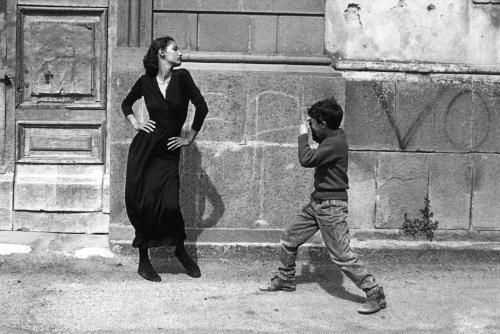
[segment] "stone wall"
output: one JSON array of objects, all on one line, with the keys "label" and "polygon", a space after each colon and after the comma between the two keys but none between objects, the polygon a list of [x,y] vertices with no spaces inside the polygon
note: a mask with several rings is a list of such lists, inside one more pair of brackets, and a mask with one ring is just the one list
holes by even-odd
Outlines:
[{"label": "stone wall", "polygon": [[[500,134],[498,130],[500,116],[497,111],[500,104],[500,78],[489,76],[384,74],[372,75],[366,74],[362,81],[353,74],[346,73],[346,112],[345,127],[350,144],[352,165],[351,172],[352,187],[351,200],[355,217],[357,211],[366,214],[365,225],[356,220],[352,221],[354,226],[380,229],[397,228],[402,224],[404,213],[417,218],[425,196],[429,196],[432,210],[441,230],[483,231],[500,229],[496,216],[500,213],[495,205],[500,199],[496,178],[489,179],[498,169]],[[356,183],[360,178],[365,184]]]},{"label": "stone wall", "polygon": [[500,8],[498,0],[437,0],[421,1],[399,0],[326,0],[325,44],[327,52],[340,59],[363,60],[379,60],[405,62],[459,63],[473,65],[496,64],[500,63]]},{"label": "stone wall", "polygon": [[[247,66],[224,64],[212,65],[209,70],[205,64],[187,63],[183,67],[188,68],[206,100],[210,111],[195,143],[184,150],[181,159],[181,206],[186,222],[190,240],[205,241],[275,242],[278,233],[296,214],[298,209],[305,204],[312,189],[312,171],[301,168],[297,159],[297,142],[298,128],[305,111],[313,102],[331,96],[337,97],[344,107],[344,80],[328,66],[307,66],[257,65]],[[137,63],[134,68],[121,72],[115,71],[112,79],[113,89],[113,105],[111,143],[111,209],[112,223],[109,234],[116,240],[128,240],[134,235],[124,209],[124,192],[126,157],[130,142],[135,133],[119,109],[119,104],[141,72]],[[137,102],[135,112],[142,118],[145,112],[144,106]],[[184,130],[190,129],[193,113],[191,109]]]},{"label": "stone wall", "polygon": [[[130,38],[130,31],[125,31],[125,19],[119,17],[117,43],[119,47],[114,50],[111,84],[111,214],[110,237],[112,241],[129,240],[134,236],[126,215],[123,200],[125,169],[127,150],[134,133],[118,108],[121,101],[138,76],[142,73],[141,60],[149,43],[143,43],[139,36],[148,35],[140,28],[152,23],[151,38],[167,35],[174,37],[184,54],[184,66],[189,69],[207,101],[210,111],[196,143],[184,150],[181,159],[181,205],[188,229],[188,237],[191,241],[258,242],[276,242],[278,233],[294,216],[307,199],[312,189],[312,171],[301,168],[297,160],[297,130],[306,108],[319,99],[335,95],[344,107],[345,91],[344,81],[330,66],[331,59],[324,56],[324,0],[293,1],[229,0],[195,1],[161,0],[135,10],[141,14],[135,38]],[[144,117],[144,106],[138,103],[135,112]],[[191,118],[187,118],[186,129],[190,127]]]},{"label": "stone wall", "polygon": [[[0,228],[51,232],[106,233],[109,223],[110,240],[129,242],[134,233],[125,215],[123,196],[127,149],[135,133],[121,113],[120,102],[142,71],[141,60],[152,38],[169,34],[177,40],[186,60],[183,66],[189,69],[209,104],[210,112],[196,143],[183,152],[181,162],[181,202],[191,242],[277,242],[279,231],[291,221],[312,192],[312,171],[301,168],[297,161],[296,130],[306,108],[318,100],[334,94],[345,108],[344,126],[350,145],[350,223],[355,234],[372,236],[396,233],[405,213],[417,217],[425,196],[429,196],[441,233],[498,236],[499,169],[500,149],[499,111],[500,97],[500,0],[444,0],[422,1],[394,0],[369,1],[325,0],[212,0],[208,1],[174,0],[74,1],[30,0],[19,2],[8,0],[0,9],[0,48],[7,51],[0,58],[0,156]],[[93,16],[101,33],[92,36],[100,47],[100,67],[92,67],[100,81],[99,105],[92,109],[58,107],[39,112],[37,103],[24,110],[15,97],[23,73],[16,52],[33,44],[23,42],[18,12],[39,15],[41,20],[67,11],[81,17]],[[77,161],[73,167],[54,161],[23,161],[24,149],[18,150],[20,134],[55,134],[59,140],[50,143],[56,159],[67,143],[67,130],[64,126],[55,132],[47,126],[31,130],[42,121],[49,124],[70,121],[88,125],[99,143],[98,161]],[[140,102],[135,107],[138,116],[145,117],[144,107]],[[192,109],[186,127],[190,127]]]},{"label": "stone wall", "polygon": [[[312,170],[301,168],[297,161],[296,135],[301,113],[315,101],[330,95],[338,96],[345,109],[344,125],[350,146],[350,160],[349,221],[354,233],[372,237],[379,232],[386,236],[397,232],[404,220],[404,214],[417,218],[424,204],[424,197],[428,196],[442,235],[490,236],[500,229],[496,218],[499,213],[496,204],[500,199],[499,185],[494,175],[499,172],[500,116],[497,111],[500,101],[500,78],[453,75],[401,75],[391,74],[368,76],[361,80],[346,73],[345,94],[343,80],[333,73],[312,73],[310,67],[301,74],[269,71],[273,67],[265,66],[268,71],[243,72],[227,65],[209,71],[201,64],[187,63],[186,67],[190,69],[208,102],[210,113],[195,144],[184,151],[181,163],[181,205],[186,219],[190,241],[203,242],[276,242],[280,230],[292,220],[306,202],[312,189]],[[112,145],[112,217],[111,234],[118,240],[128,240],[133,237],[123,206],[124,169],[128,145],[134,133],[118,109],[112,118],[114,133],[122,137],[118,143]],[[141,72],[119,73],[114,79],[117,103]],[[138,106],[137,113],[142,114],[145,108]]]},{"label": "stone wall", "polygon": [[[171,34],[185,51],[185,66],[190,70],[208,102],[210,113],[195,144],[184,151],[181,161],[181,205],[187,222],[189,240],[200,242],[277,242],[280,230],[293,220],[312,190],[312,171],[300,167],[297,161],[296,135],[301,113],[316,100],[334,94],[345,108],[344,126],[350,146],[349,222],[354,234],[361,237],[393,237],[404,220],[404,214],[417,218],[427,195],[439,226],[438,238],[496,238],[500,227],[495,217],[499,214],[495,204],[500,200],[499,184],[493,176],[498,170],[500,134],[498,130],[499,114],[500,78],[494,75],[498,59],[497,47],[499,29],[495,25],[498,9],[494,2],[437,0],[426,3],[405,1],[357,1],[329,0],[324,2],[258,1],[212,1],[205,6],[200,2],[164,0],[155,2],[150,9],[153,20],[152,37]],[[146,48],[117,48],[114,58],[119,65],[112,70],[111,165],[111,213],[110,240],[129,242],[133,235],[123,207],[124,169],[128,146],[134,134],[118,107],[127,90],[142,72],[139,62]],[[324,57],[325,53],[333,57],[332,67]],[[136,112],[144,116],[144,107],[138,104]],[[318,24],[324,19],[324,35]]]},{"label": "stone wall", "polygon": [[233,52],[256,54],[319,55],[324,54],[324,4],[322,0],[295,1],[291,0],[271,1],[240,0],[222,1],[202,1],[160,0],[153,3],[153,37],[159,37],[166,34],[171,35],[176,39],[180,48],[186,51]]}]

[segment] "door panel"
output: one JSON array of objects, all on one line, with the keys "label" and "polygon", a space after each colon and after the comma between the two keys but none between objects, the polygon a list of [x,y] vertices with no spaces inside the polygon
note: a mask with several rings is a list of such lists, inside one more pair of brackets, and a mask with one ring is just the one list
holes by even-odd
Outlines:
[{"label": "door panel", "polygon": [[105,51],[106,47],[106,10],[96,10],[65,8],[30,8],[21,7],[18,11],[18,39],[19,69],[18,103],[20,108],[38,108],[46,106],[53,108],[105,108],[105,91],[104,78],[106,71]]}]

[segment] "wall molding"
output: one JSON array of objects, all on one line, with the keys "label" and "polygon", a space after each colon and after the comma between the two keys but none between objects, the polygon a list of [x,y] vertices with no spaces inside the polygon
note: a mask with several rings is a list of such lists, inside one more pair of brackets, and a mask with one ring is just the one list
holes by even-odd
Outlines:
[{"label": "wall molding", "polygon": [[[320,66],[330,66],[332,63],[332,59],[326,56],[306,57],[275,55],[256,55],[232,53],[220,52],[185,52],[182,57],[183,63],[195,63],[234,64],[257,64],[280,65],[297,65]],[[112,50],[113,58],[113,71],[130,71],[135,70],[142,71],[142,60],[148,49],[143,47],[119,47]]]},{"label": "wall molding", "polygon": [[240,14],[245,13],[255,14],[292,15],[324,15],[325,7],[323,0],[302,0],[298,1],[294,0],[266,1],[244,0],[223,0],[201,1],[171,0],[154,0],[154,12],[164,11],[199,12],[199,13],[206,12],[212,13],[216,12],[225,13],[236,13]]},{"label": "wall molding", "polygon": [[17,3],[20,6],[42,6],[59,7],[63,6],[80,7],[90,7],[92,8],[101,7],[105,8],[109,6],[109,0],[81,0],[77,1],[69,0],[18,0]]},{"label": "wall molding", "polygon": [[404,62],[367,61],[345,60],[334,60],[333,65],[334,68],[339,71],[367,71],[390,72],[399,72],[425,74],[439,73],[448,74],[477,74],[496,75],[500,74],[500,65],[472,65],[462,64],[440,63],[426,63]]},{"label": "wall molding", "polygon": [[332,61],[331,57],[313,56],[310,57],[306,56],[295,56],[273,55],[256,55],[221,52],[191,52],[183,54],[183,61],[190,62],[222,63],[243,63],[266,64],[285,64],[308,65],[330,65]]},{"label": "wall molding", "polygon": [[500,0],[473,0],[472,2],[475,4],[500,4]]}]

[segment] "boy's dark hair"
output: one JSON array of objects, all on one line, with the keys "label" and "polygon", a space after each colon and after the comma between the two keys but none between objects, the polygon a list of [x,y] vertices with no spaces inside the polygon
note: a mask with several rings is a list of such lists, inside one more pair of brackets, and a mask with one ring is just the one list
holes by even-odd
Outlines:
[{"label": "boy's dark hair", "polygon": [[310,107],[307,112],[308,116],[316,119],[320,122],[324,121],[329,128],[335,130],[339,128],[343,118],[343,111],[341,106],[339,105],[334,97],[330,97],[330,98],[317,102]]},{"label": "boy's dark hair", "polygon": [[152,76],[156,76],[159,70],[158,65],[158,50],[166,48],[170,44],[176,41],[172,37],[168,36],[157,38],[153,40],[146,54],[143,59],[143,64],[147,75]]}]

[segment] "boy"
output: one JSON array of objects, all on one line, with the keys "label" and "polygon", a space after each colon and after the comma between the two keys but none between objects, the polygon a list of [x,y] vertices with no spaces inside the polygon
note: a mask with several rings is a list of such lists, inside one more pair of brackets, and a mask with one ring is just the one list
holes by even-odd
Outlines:
[{"label": "boy", "polygon": [[[350,240],[348,227],[346,222],[348,210],[347,194],[348,184],[347,170],[348,166],[348,147],[343,129],[339,129],[343,116],[343,110],[333,97],[314,104],[308,111],[309,121],[300,125],[300,134],[298,138],[298,155],[301,166],[308,168],[315,168],[314,179],[314,186],[315,190],[311,195],[310,202],[303,209],[297,220],[285,229],[280,241],[281,247],[280,264],[277,275],[273,277],[269,283],[260,287],[260,291],[292,291],[296,289],[295,285],[296,259],[298,247],[303,244],[319,230],[332,260],[359,288],[366,292],[367,301],[357,312],[364,314],[374,313],[386,307],[385,295],[382,287],[377,284],[374,277],[369,273],[364,265],[350,247]],[[319,143],[318,149],[311,149],[308,140],[308,122],[313,140]]]}]

